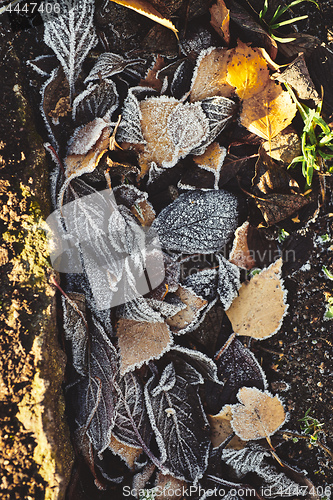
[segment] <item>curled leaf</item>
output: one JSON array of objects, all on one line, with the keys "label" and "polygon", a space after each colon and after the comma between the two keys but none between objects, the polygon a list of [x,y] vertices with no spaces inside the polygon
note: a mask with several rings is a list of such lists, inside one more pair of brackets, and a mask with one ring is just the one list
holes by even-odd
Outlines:
[{"label": "curled leaf", "polygon": [[235,237],[231,251],[229,257],[230,262],[242,268],[249,270],[255,267],[255,262],[251,251],[248,245],[248,236],[249,222],[245,221],[242,225],[237,228],[235,232]]},{"label": "curled leaf", "polygon": [[283,282],[281,278],[282,259],[280,258],[259,274],[256,274],[248,283],[244,283],[239,290],[239,296],[235,298],[231,306],[226,312],[227,315],[232,324],[234,332],[240,335],[250,336],[260,340],[270,337],[278,331],[288,308],[286,301],[286,291],[283,286]]},{"label": "curled leaf", "polygon": [[195,323],[199,316],[200,311],[207,305],[207,301],[196,295],[189,289],[181,285],[175,293],[186,306],[185,308],[166,320],[172,331],[179,334],[184,333],[195,327]]},{"label": "curled leaf", "polygon": [[232,418],[231,425],[236,434],[243,440],[253,440],[270,437],[274,433],[285,423],[286,415],[282,404],[277,395],[273,397],[268,391],[263,392],[255,388],[242,387],[236,395],[241,404],[232,405]]}]

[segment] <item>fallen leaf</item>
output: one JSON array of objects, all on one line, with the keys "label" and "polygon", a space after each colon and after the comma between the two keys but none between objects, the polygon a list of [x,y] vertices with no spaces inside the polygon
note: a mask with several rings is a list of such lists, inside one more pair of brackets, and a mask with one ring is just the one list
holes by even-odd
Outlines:
[{"label": "fallen leaf", "polygon": [[229,50],[222,48],[209,48],[209,49],[202,51],[197,60],[197,63],[193,75],[190,94],[190,101],[192,102],[215,96],[230,97],[234,92],[235,88],[227,83],[227,67],[229,55]]},{"label": "fallen leaf", "polygon": [[97,117],[106,119],[106,120],[111,121],[111,117],[113,113],[119,105],[119,99],[115,83],[111,80],[103,80],[97,83],[90,83],[87,88],[76,97],[73,102],[72,118],[78,123],[86,123],[92,121]]},{"label": "fallen leaf", "polygon": [[203,299],[186,287],[180,286],[175,293],[186,306],[186,308],[180,311],[175,315],[167,319],[166,322],[170,327],[173,332],[179,334],[184,333],[190,329],[195,323],[199,316],[200,311],[208,304],[207,300]]},{"label": "fallen leaf", "polygon": [[288,126],[288,127],[275,136],[271,141],[267,141],[262,144],[262,147],[271,158],[275,160],[280,161],[289,165],[295,157],[302,155],[301,146],[301,142],[299,137],[295,130],[292,126]]},{"label": "fallen leaf", "polygon": [[261,268],[267,267],[275,261],[277,257],[281,255],[280,251],[275,240],[268,239],[266,236],[266,232],[264,228],[257,228],[250,224],[247,231],[247,244],[250,251],[252,257],[255,262],[255,266]]},{"label": "fallen leaf", "polygon": [[110,129],[110,125],[101,118],[96,118],[96,119],[74,132],[71,143],[68,149],[68,153],[65,159],[66,173],[67,178],[81,175],[84,173],[92,172],[96,167],[99,160],[109,147]]},{"label": "fallen leaf", "polygon": [[119,456],[125,461],[129,468],[133,470],[135,467],[135,463],[137,459],[138,459],[142,452],[142,448],[137,448],[131,447],[121,442],[112,434],[111,436],[111,440],[109,445],[109,449],[114,453]]},{"label": "fallen leaf", "polygon": [[283,90],[281,85],[269,80],[264,89],[259,93],[250,98],[243,101],[242,109],[240,117],[240,123],[250,131],[267,140],[270,140],[289,125],[292,121],[297,111],[296,105],[292,100],[288,92]]},{"label": "fallen leaf", "polygon": [[259,157],[255,166],[255,175],[252,180],[253,188],[253,193],[258,196],[274,193],[283,194],[300,194],[300,189],[298,183],[294,180],[288,172],[287,169],[277,164],[267,153],[263,147],[259,147]]},{"label": "fallen leaf", "polygon": [[53,110],[49,111],[48,116],[50,116],[51,117],[54,124],[58,124],[59,122],[59,118],[62,117],[67,116],[70,111],[71,111],[70,99],[69,95],[65,97],[61,97],[56,104],[55,108]]},{"label": "fallen leaf", "polygon": [[226,6],[223,0],[217,0],[217,3],[212,5],[212,6],[209,10],[211,15],[211,19],[210,23],[214,29],[221,37],[227,45],[229,45],[230,39],[229,25],[230,19],[230,11]]},{"label": "fallen leaf", "polygon": [[172,339],[168,325],[158,322],[154,323],[123,318],[120,318],[117,324],[117,329],[116,333],[118,338],[118,344],[120,351],[121,362],[120,373],[122,375],[131,370],[142,365],[152,359],[157,359],[161,357],[163,353],[170,349],[172,343]]},{"label": "fallen leaf", "polygon": [[144,79],[141,79],[140,84],[140,86],[146,87],[150,87],[154,89],[159,92],[161,91],[163,81],[158,78],[157,75],[160,70],[165,66],[164,58],[160,55],[158,54],[154,63],[153,68],[149,69]]},{"label": "fallen leaf", "polygon": [[310,203],[310,199],[303,195],[299,194],[270,194],[263,198],[255,198],[256,205],[260,210],[265,220],[267,227],[271,226],[281,221],[286,219],[291,215],[305,206]]},{"label": "fallen leaf", "polygon": [[269,80],[269,69],[266,61],[259,50],[255,48],[254,49],[239,40],[237,47],[236,47],[230,51],[230,60],[228,61],[227,70],[226,82],[230,85],[236,88],[236,92],[241,99],[248,99],[263,91]]},{"label": "fallen leaf", "polygon": [[80,293],[68,293],[66,298],[62,296],[63,316],[63,326],[66,340],[71,341],[72,349],[73,366],[80,375],[85,376],[87,373],[88,357],[87,353],[88,339],[88,326],[86,320],[86,304],[85,295]]},{"label": "fallen leaf", "polygon": [[[234,431],[231,425],[232,416],[231,405],[225,405],[222,409],[219,414],[215,415],[208,415],[208,419],[211,429],[211,439],[213,447],[216,448],[220,446]],[[238,436],[234,436],[231,440],[226,447],[238,450],[244,448],[247,443],[239,438]]]},{"label": "fallen leaf", "polygon": [[248,235],[249,222],[245,221],[242,225],[237,228],[235,232],[235,236],[232,248],[229,257],[229,261],[239,267],[249,270],[255,267],[255,262],[253,259],[252,253],[249,248],[247,239]]},{"label": "fallen leaf", "polygon": [[231,425],[236,434],[243,440],[253,440],[270,437],[274,433],[285,423],[286,415],[282,404],[277,396],[273,396],[266,391],[263,392],[255,388],[242,387],[236,395],[241,404],[232,405],[232,418]]},{"label": "fallen leaf", "polygon": [[143,153],[139,154],[139,162],[141,169],[141,178],[147,173],[152,163],[167,168],[174,166],[177,162],[179,158],[186,156],[190,151],[203,142],[209,131],[209,123],[199,103],[191,104],[187,103],[183,104],[176,99],[163,96],[164,97],[150,98],[145,100],[140,103],[141,118],[141,125],[143,137],[146,142]]},{"label": "fallen leaf", "polygon": [[201,168],[205,170],[209,171],[213,173],[215,178],[214,187],[217,190],[219,181],[221,168],[223,164],[224,160],[226,156],[226,148],[220,145],[216,142],[211,143],[202,155],[197,156],[193,156],[194,162]]},{"label": "fallen leaf", "polygon": [[286,294],[281,277],[282,259],[280,258],[266,269],[257,274],[247,283],[243,283],[239,291],[239,295],[234,300],[231,306],[226,312],[235,333],[239,335],[243,335],[253,337],[259,340],[262,340],[275,334],[281,326],[288,307],[286,303]]},{"label": "fallen leaf", "polygon": [[282,73],[277,75],[276,78],[280,82],[289,84],[296,91],[299,98],[305,100],[312,100],[317,106],[320,101],[320,97],[317,91],[311,78],[305,61],[304,55],[302,52]]},{"label": "fallen leaf", "polygon": [[101,81],[120,73],[124,71],[129,66],[137,64],[143,60],[137,59],[125,59],[117,53],[103,52],[98,58],[96,62],[84,82],[85,84],[92,81],[96,80]]},{"label": "fallen leaf", "polygon": [[291,60],[298,56],[302,52],[307,59],[311,55],[320,44],[320,39],[312,35],[302,33],[292,32],[294,33],[286,34],[286,38],[294,38],[294,40],[287,43],[283,43],[279,45],[279,50],[281,54]]},{"label": "fallen leaf", "polygon": [[171,21],[163,17],[148,1],[142,0],[110,0],[113,2],[128,8],[140,14],[145,16],[154,21],[168,28],[173,31],[178,39],[178,31],[175,27]]}]

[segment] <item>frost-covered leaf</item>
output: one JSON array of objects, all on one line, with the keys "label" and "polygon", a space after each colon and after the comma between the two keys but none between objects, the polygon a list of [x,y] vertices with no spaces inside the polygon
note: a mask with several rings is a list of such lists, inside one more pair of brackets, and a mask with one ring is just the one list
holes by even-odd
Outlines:
[{"label": "frost-covered leaf", "polygon": [[145,445],[149,446],[149,443],[152,432],[150,422],[148,418],[147,411],[144,402],[144,396],[143,387],[141,382],[136,374],[132,372],[124,375],[120,380],[117,387],[118,399],[116,410],[117,413],[112,433],[119,441],[129,446],[140,449]]},{"label": "frost-covered leaf", "polygon": [[110,131],[110,124],[101,118],[95,118],[95,119],[82,127],[76,129],[70,141],[66,159],[65,157],[66,172],[66,176],[73,178],[73,174],[78,175],[85,173],[91,172],[95,169],[100,158],[107,150],[109,146]]},{"label": "frost-covered leaf", "polygon": [[111,121],[111,116],[118,106],[119,102],[117,90],[113,81],[105,80],[99,83],[90,84],[85,91],[84,91],[75,98],[73,102],[72,116],[75,121],[83,123],[94,120],[96,118],[105,118]]},{"label": "frost-covered leaf", "polygon": [[97,40],[93,19],[94,13],[94,0],[62,0],[59,13],[56,9],[49,9],[45,0],[42,4],[41,15],[44,22],[44,41],[55,53],[63,68],[69,83],[71,99],[74,94],[74,86],[80,72],[82,64],[92,47],[96,46]]},{"label": "frost-covered leaf", "polygon": [[133,10],[138,13],[145,16],[154,21],[168,28],[174,32],[178,39],[178,31],[175,27],[171,21],[163,17],[148,1],[144,0],[110,0],[116,3],[126,7]]},{"label": "frost-covered leaf", "polygon": [[241,286],[240,279],[240,271],[238,267],[227,260],[223,256],[218,254],[217,257],[219,262],[218,279],[218,291],[222,305],[226,311],[229,308],[233,301],[236,296],[237,298],[238,290]]},{"label": "frost-covered leaf", "polygon": [[208,424],[198,393],[198,385],[203,382],[201,375],[185,362],[175,367],[172,362],[167,365],[158,381],[154,375],[150,378],[145,387],[145,398],[148,412],[161,454],[161,460],[172,476],[182,480],[195,481],[202,476],[207,466],[210,443]]},{"label": "frost-covered leaf", "polygon": [[175,293],[186,306],[186,307],[173,316],[166,319],[166,323],[170,326],[172,333],[182,334],[195,328],[197,321],[199,317],[199,313],[206,307],[207,303],[208,302],[195,294],[189,289],[183,286],[179,286],[178,290]]},{"label": "frost-covered leaf", "polygon": [[252,256],[248,244],[248,238],[249,222],[245,221],[242,225],[237,228],[235,232],[235,237],[231,251],[229,257],[230,262],[242,268],[249,270],[255,267],[255,262],[253,258],[253,251]]},{"label": "frost-covered leaf", "polygon": [[287,292],[284,288],[281,276],[282,259],[280,258],[259,274],[256,274],[249,282],[243,283],[239,291],[239,296],[235,298],[231,306],[226,312],[236,334],[250,336],[260,340],[270,337],[278,331],[288,308],[286,301]]},{"label": "frost-covered leaf", "polygon": [[120,350],[121,364],[121,375],[140,366],[152,359],[159,359],[165,352],[169,350],[173,342],[169,327],[165,322],[152,322],[132,320],[132,319],[121,318],[117,324],[117,329],[118,345]]},{"label": "frost-covered leaf", "polygon": [[218,96],[229,97],[234,93],[234,87],[227,83],[227,66],[229,55],[229,50],[222,48],[216,48],[212,47],[202,51],[198,57],[192,80],[190,98],[191,102],[201,100],[210,97]]},{"label": "frost-covered leaf", "polygon": [[237,226],[238,208],[237,198],[232,194],[222,190],[212,190],[205,192],[199,190],[182,194],[172,203],[161,212],[151,226],[157,231],[162,248],[188,253],[211,253],[220,250],[230,238]]},{"label": "frost-covered leaf", "polygon": [[91,328],[91,340],[90,355],[88,359],[89,370],[88,375],[79,381],[75,387],[77,402],[76,407],[80,413],[77,419],[80,426],[86,429],[86,433],[95,450],[102,453],[109,445],[111,437],[111,432],[115,422],[115,410],[117,402],[117,394],[115,388],[115,382],[118,372],[118,366],[117,353],[115,348],[104,332],[102,325],[93,319],[93,328]]},{"label": "frost-covered leaf", "polygon": [[296,105],[292,100],[289,93],[283,90],[281,85],[269,80],[263,90],[252,97],[248,98],[243,101],[240,119],[240,123],[250,131],[267,140],[270,140],[287,127],[292,121],[296,113]]},{"label": "frost-covered leaf", "polygon": [[227,403],[237,403],[236,396],[240,388],[246,386],[251,387],[255,387],[262,390],[266,389],[267,385],[265,374],[252,352],[241,343],[233,334],[228,340],[216,356],[217,362],[218,377],[224,384],[223,390],[220,397],[220,403],[221,407]]},{"label": "frost-covered leaf", "polygon": [[259,49],[249,47],[249,46],[239,40],[237,46],[230,51],[230,59],[228,62],[226,82],[236,88],[236,92],[241,99],[248,99],[261,92],[269,81],[269,69],[266,61]]},{"label": "frost-covered leaf", "polygon": [[122,117],[117,133],[116,137],[118,142],[123,142],[137,144],[145,144],[145,140],[143,137],[141,127],[141,120],[142,116],[140,108],[140,104],[136,96],[133,91],[133,89],[129,89],[128,94],[124,102],[123,108],[121,113]]},{"label": "frost-covered leaf", "polygon": [[135,467],[135,463],[141,454],[143,449],[129,446],[118,440],[112,433],[109,448],[113,453],[117,455],[125,461],[129,468],[133,470]]},{"label": "frost-covered leaf", "polygon": [[216,4],[213,4],[211,8],[209,9],[211,14],[211,18],[210,23],[216,32],[221,36],[224,41],[226,45],[229,45],[230,39],[229,25],[230,19],[230,12],[227,8],[223,0],[217,0]]},{"label": "frost-covered leaf", "polygon": [[186,308],[186,304],[179,299],[178,301],[173,297],[172,303],[166,300],[146,299],[150,307],[155,311],[161,314],[162,318],[168,318],[173,316],[177,314]]},{"label": "frost-covered leaf", "polygon": [[275,433],[285,422],[286,415],[282,404],[277,395],[273,397],[268,391],[263,392],[256,388],[242,387],[238,392],[237,397],[240,403],[235,405],[231,405],[233,417],[231,423],[233,429],[238,436],[244,440],[254,440],[268,437]]},{"label": "frost-covered leaf", "polygon": [[88,326],[85,317],[85,295],[77,293],[68,293],[69,302],[65,297],[62,298],[63,312],[63,326],[65,334],[65,338],[71,342],[73,361],[73,365],[78,373],[84,376],[87,372],[87,355],[88,333]]},{"label": "frost-covered leaf", "polygon": [[153,163],[164,168],[169,168],[175,165],[179,159],[184,157],[195,148],[203,143],[208,136],[209,128],[209,123],[199,103],[194,104],[186,103],[184,104],[171,97],[162,96],[149,98],[140,102],[141,121],[141,125],[143,137],[146,142],[143,152],[139,154],[139,162],[141,169],[141,177],[146,174]]},{"label": "frost-covered leaf", "polygon": [[202,144],[191,150],[192,154],[200,155],[204,153],[207,147],[224,129],[229,123],[235,114],[237,107],[236,103],[232,100],[225,97],[210,97],[201,101],[201,107],[208,120],[209,126],[209,131],[205,139]]},{"label": "frost-covered leaf", "polygon": [[301,488],[299,483],[288,477],[285,472],[277,470],[276,466],[270,463],[270,453],[258,447],[248,447],[241,450],[224,449],[222,453],[222,461],[232,468],[238,479],[244,478],[247,474],[254,473],[262,479],[262,484],[258,492],[268,498],[281,497],[304,496],[308,490],[307,488]]},{"label": "frost-covered leaf", "polygon": [[180,363],[181,364],[185,361],[194,368],[202,375],[204,379],[210,380],[215,382],[219,382],[217,376],[217,367],[215,363],[207,356],[198,350],[189,349],[184,347],[179,346],[175,346],[166,354],[166,358],[172,360],[175,366]]},{"label": "frost-covered leaf", "polygon": [[188,276],[184,282],[185,287],[191,289],[197,295],[210,302],[214,301],[217,295],[218,277],[218,271],[215,269],[204,269],[199,271]]},{"label": "frost-covered leaf", "polygon": [[95,64],[91,70],[84,83],[87,83],[96,80],[104,80],[116,74],[120,73],[125,70],[128,66],[134,65],[141,61],[140,59],[127,60],[118,54],[107,52],[101,54]]},{"label": "frost-covered leaf", "polygon": [[170,475],[165,475],[159,472],[156,477],[155,487],[157,488],[155,499],[160,500],[180,500],[182,497],[182,493],[186,488],[187,482],[177,479]]},{"label": "frost-covered leaf", "polygon": [[[211,439],[213,447],[216,448],[220,446],[224,441],[232,435],[234,431],[231,426],[232,414],[230,405],[225,405],[217,415],[208,415],[208,419],[210,424],[211,430]],[[241,440],[238,436],[234,436],[225,448],[242,449],[247,443]]]}]

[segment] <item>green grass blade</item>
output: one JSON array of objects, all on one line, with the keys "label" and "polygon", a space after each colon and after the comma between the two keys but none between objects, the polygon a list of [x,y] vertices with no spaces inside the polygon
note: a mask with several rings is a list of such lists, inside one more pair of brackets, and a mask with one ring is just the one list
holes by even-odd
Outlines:
[{"label": "green grass blade", "polygon": [[293,24],[297,22],[308,18],[308,16],[306,14],[305,16],[301,16],[287,20],[279,22],[275,24],[270,24],[270,28],[274,30],[275,29],[277,29],[283,26]]}]

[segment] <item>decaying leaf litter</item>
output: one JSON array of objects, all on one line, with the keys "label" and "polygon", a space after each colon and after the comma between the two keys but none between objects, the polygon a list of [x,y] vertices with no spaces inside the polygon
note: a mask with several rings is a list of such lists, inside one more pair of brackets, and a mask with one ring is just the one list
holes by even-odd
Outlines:
[{"label": "decaying leaf litter", "polygon": [[[300,156],[302,128],[295,103],[284,82],[314,109],[321,98],[311,80],[311,51],[315,51],[316,40],[304,51],[295,45],[278,44],[262,29],[253,11],[235,2],[213,4],[197,30],[195,14],[178,15],[176,4],[164,17],[145,2],[119,2],[123,8],[131,7],[165,26],[163,36],[179,46],[175,53],[164,55],[137,48],[130,53],[109,49],[108,39],[95,21],[107,8],[86,0],[64,1],[61,17],[42,13],[45,30],[44,40],[56,56],[41,89],[41,113],[50,137],[47,147],[56,163],[52,176],[52,193],[55,210],[78,198],[110,187],[119,206],[117,223],[122,227],[151,227],[157,232],[163,251],[165,274],[163,282],[148,294],[114,308],[100,310],[96,306],[85,267],[80,275],[69,274],[61,278],[64,330],[69,358],[66,394],[77,458],[70,494],[103,497],[104,493],[121,496],[124,485],[147,490],[161,484],[197,486],[207,490],[223,484],[226,491],[256,488],[256,494],[264,497],[305,495],[309,480],[299,471],[292,470],[279,459],[277,430],[285,424],[288,414],[279,398],[269,392],[266,377],[251,349],[253,342],[273,336],[282,326],[289,304],[282,277],[286,254],[280,231],[286,227],[289,233],[303,227],[327,205],[324,179],[330,168],[329,158],[325,171],[315,171],[310,190],[299,168],[287,169],[294,157]],[[105,252],[104,241],[97,238],[99,227],[90,225],[86,233],[95,251]],[[324,118],[328,124],[330,115],[329,89],[324,87]],[[125,270],[120,266],[110,263],[117,284]],[[96,489],[82,477],[89,467]],[[219,324],[208,337],[205,327],[212,321]],[[44,62],[39,59],[29,63],[40,72]],[[177,28],[167,19],[175,14]],[[243,478],[251,472],[253,485]],[[255,267],[261,269],[258,274],[248,272]],[[197,492],[192,498],[207,498]]]}]

